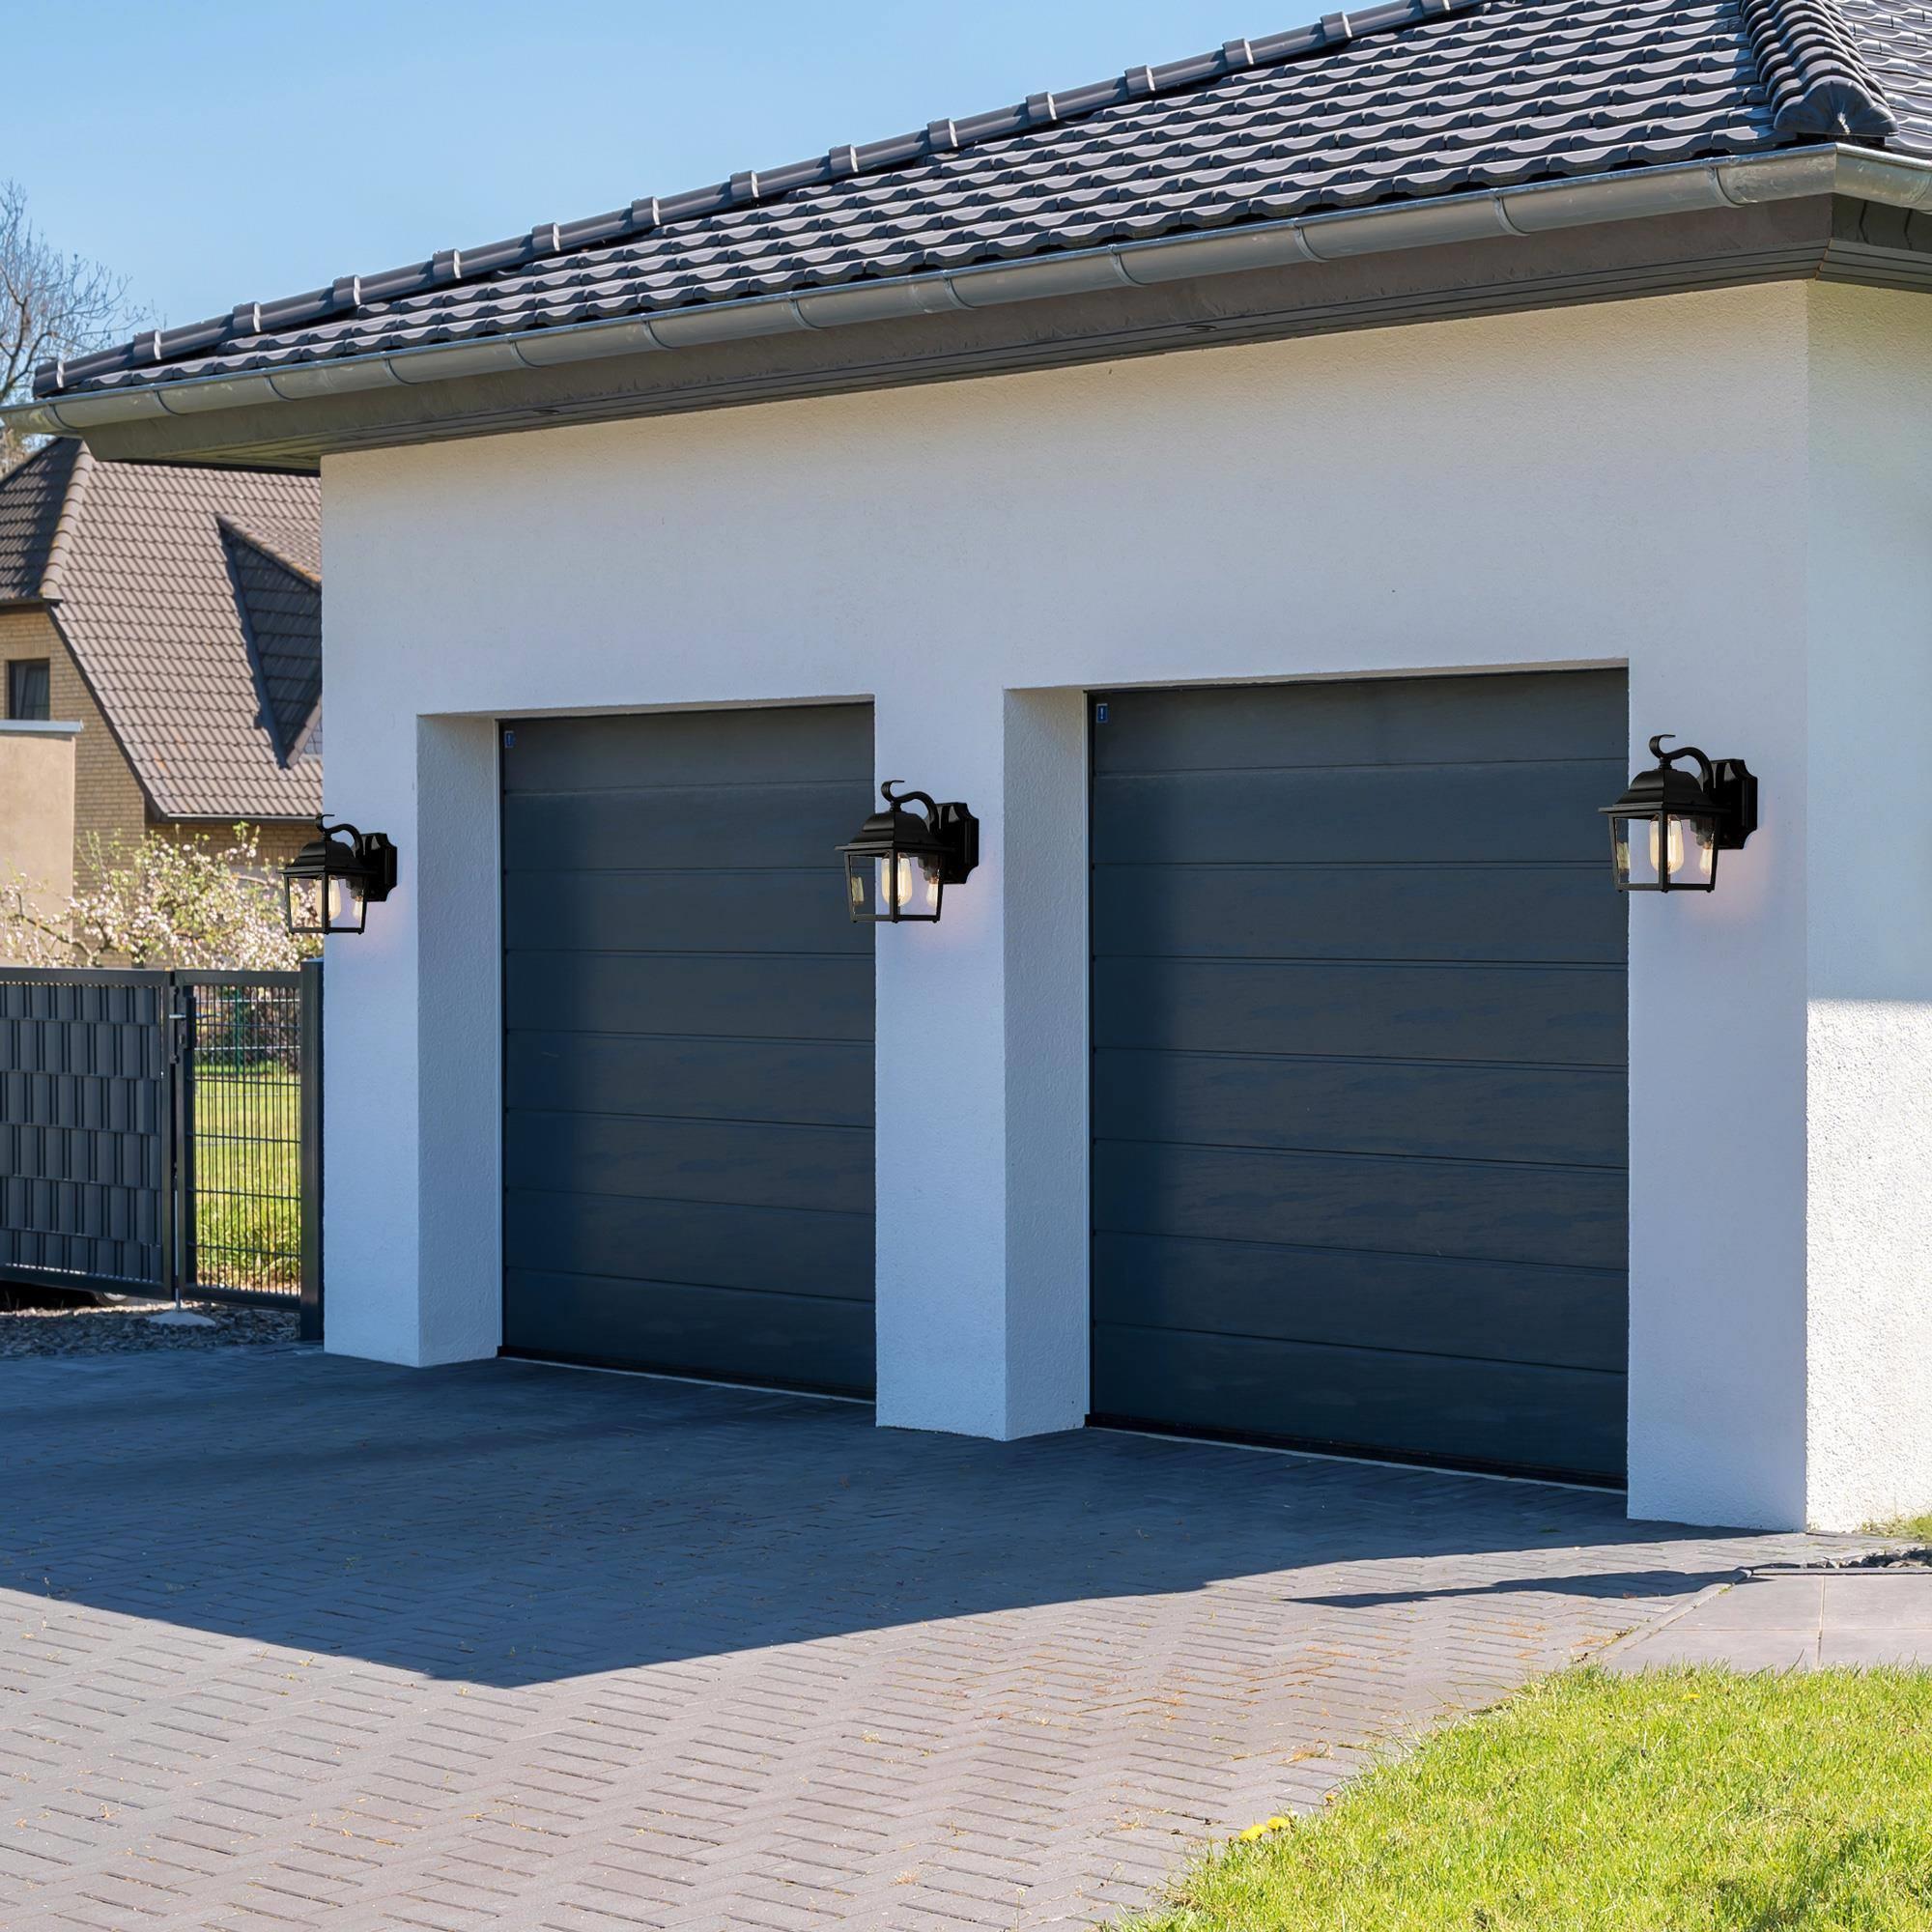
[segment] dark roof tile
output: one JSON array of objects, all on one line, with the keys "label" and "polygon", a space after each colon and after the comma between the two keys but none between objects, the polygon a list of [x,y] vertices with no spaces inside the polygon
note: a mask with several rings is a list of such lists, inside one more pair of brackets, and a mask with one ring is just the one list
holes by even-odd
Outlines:
[{"label": "dark roof tile", "polygon": [[36,392],[54,394],[249,371],[895,276],[1398,199],[1755,152],[1840,136],[1932,152],[1932,37],[1921,8],[1876,0],[1391,0],[1314,25],[899,137],[571,223],[260,305],[43,372]]}]

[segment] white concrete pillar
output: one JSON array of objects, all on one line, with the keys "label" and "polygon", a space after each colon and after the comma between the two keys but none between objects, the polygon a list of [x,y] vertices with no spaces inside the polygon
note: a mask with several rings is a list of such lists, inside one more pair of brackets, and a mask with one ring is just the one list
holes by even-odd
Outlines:
[{"label": "white concrete pillar", "polygon": [[[328,1156],[325,1189],[326,1347],[331,1351],[417,1366],[492,1356],[500,1343],[500,1040],[497,762],[490,718],[423,719],[357,713],[346,699],[329,708],[327,785],[330,813],[391,836],[399,847],[399,886],[389,900],[369,909],[365,933],[328,941],[325,991],[325,1116]],[[348,692],[379,692],[379,679],[343,680]]]},{"label": "white concrete pillar", "polygon": [[1668,728],[1714,756],[1743,756],[1761,779],[1764,823],[1744,851],[1721,854],[1714,895],[1632,895],[1630,946],[1630,1354],[1629,1510],[1633,1519],[1771,1528],[1802,1527],[1804,1511],[1805,1152],[1804,1127],[1804,762],[1800,721],[1786,716],[1797,643],[1795,623],[1781,659],[1732,691],[1707,690],[1690,662],[1633,679],[1633,770],[1652,762],[1641,741]]},{"label": "white concrete pillar", "polygon": [[1806,1198],[1807,1518],[1816,1527],[1845,1529],[1932,1508],[1932,767],[1925,751],[1932,734],[1932,320],[1909,294],[1824,286],[1811,291],[1812,502],[1807,712]]},{"label": "white concrete pillar", "polygon": [[1665,731],[1716,757],[1742,756],[1761,780],[1762,824],[1745,850],[1720,855],[1716,893],[1630,895],[1630,1280],[1629,1509],[1633,1519],[1785,1528],[1803,1525],[1805,1471],[1805,1215],[1804,1077],[1805,812],[1803,408],[1788,398],[1789,469],[1758,480],[1749,512],[1762,540],[1750,591],[1663,621],[1683,628],[1646,639],[1631,664],[1631,770],[1651,765],[1647,738]]},{"label": "white concrete pillar", "polygon": [[982,861],[969,884],[949,890],[937,927],[879,928],[877,956],[878,1410],[880,1423],[1005,1438],[1081,1426],[1087,1407],[1087,875],[1084,699],[1080,692],[1005,693],[985,680],[940,694],[882,691],[875,714],[877,773],[968,804],[981,819]]},{"label": "white concrete pillar", "polygon": [[1633,902],[1631,1514],[1709,1523],[1845,1530],[1932,1506],[1932,316],[1905,294],[1821,285],[1805,292],[1803,379],[1777,391],[1777,414],[1795,413],[1800,442],[1716,515],[1715,535],[1750,541],[1759,567],[1725,632],[1700,627],[1681,649],[1633,661],[1633,737],[1673,726],[1715,755],[1744,755],[1761,776],[1763,826],[1745,852],[1726,856],[1710,898]]}]

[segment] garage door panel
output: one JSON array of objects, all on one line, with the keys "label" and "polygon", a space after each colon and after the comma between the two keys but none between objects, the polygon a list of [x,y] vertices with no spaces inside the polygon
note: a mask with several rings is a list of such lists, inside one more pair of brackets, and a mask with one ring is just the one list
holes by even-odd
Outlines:
[{"label": "garage door panel", "polygon": [[1095,1137],[1112,1141],[1161,1140],[1254,1148],[1619,1167],[1627,1160],[1627,1081],[1621,1070],[1315,1059],[1292,1062],[1239,1055],[1155,1054],[1101,1049],[1094,1057],[1093,1114]]},{"label": "garage door panel", "polygon": [[515,1187],[506,1193],[504,1228],[506,1264],[522,1270],[653,1280],[636,1272],[643,1263],[665,1280],[870,1303],[872,1293],[874,1233],[870,1215],[629,1198],[565,1195]]},{"label": "garage door panel", "polygon": [[1443,764],[1122,775],[1095,779],[1095,864],[1356,864],[1387,861],[1544,863],[1577,858],[1577,825],[1592,826],[1596,810],[1622,790],[1627,774],[1620,752],[1605,759],[1481,765]]},{"label": "garage door panel", "polygon": [[[766,870],[775,867],[816,868],[823,877],[833,850],[855,831],[854,786],[835,782],[807,785],[753,783],[740,787],[663,788],[520,795],[504,825],[503,863],[507,870],[544,870],[561,860],[578,869],[680,868]],[[835,877],[829,903],[840,910]]]},{"label": "garage door panel", "polygon": [[1598,865],[1379,867],[1372,893],[1352,867],[1226,866],[1197,867],[1106,866],[1094,875],[1094,946],[1097,954],[1362,960],[1555,963],[1623,965],[1626,927],[1619,899],[1604,891],[1605,867]]},{"label": "garage door panel", "polygon": [[504,1346],[522,1351],[689,1375],[862,1392],[873,1379],[873,969],[871,930],[849,921],[836,848],[872,809],[870,707],[851,706],[520,722],[503,726],[504,1133]]},{"label": "garage door panel", "polygon": [[1627,1351],[1627,1328],[1615,1276],[1581,1268],[1291,1248],[1279,1245],[1106,1233],[1096,1235],[1094,1319],[1097,1326],[1163,1329],[1484,1358],[1622,1373]]},{"label": "garage door panel", "polygon": [[663,952],[794,952],[805,943],[819,952],[871,956],[870,935],[848,918],[824,862],[811,869],[756,871],[711,870],[613,872],[555,870],[509,873],[504,880],[506,931],[513,946],[530,945],[547,950],[653,951]]},{"label": "garage door panel", "polygon": [[1099,1416],[1410,1455],[1616,1477],[1621,1474],[1627,1316],[1627,905],[1610,883],[1600,806],[1625,782],[1625,675],[1612,670],[1107,694],[1093,722],[1093,1406]]},{"label": "garage door panel", "polygon": [[588,792],[604,789],[781,782],[851,784],[855,774],[866,774],[868,792],[873,728],[869,705],[851,704],[520,720],[511,726],[515,745],[506,746],[501,774],[506,796],[534,791]]},{"label": "garage door panel", "polygon": [[506,959],[505,1013],[511,1027],[656,1035],[869,1041],[872,1036],[873,981],[872,958],[772,957],[521,952]]},{"label": "garage door panel", "polygon": [[542,1031],[511,1034],[506,1048],[506,1100],[511,1108],[615,1114],[659,1114],[692,1119],[764,1120],[870,1128],[874,1106],[873,1062],[869,1041],[834,1042],[640,1037]]},{"label": "garage door panel", "polygon": [[870,1211],[873,1192],[871,1147],[867,1129],[688,1120],[663,1120],[519,1110],[511,1119],[504,1156],[522,1183],[535,1189],[855,1212]]},{"label": "garage door panel", "polygon": [[1427,1254],[1618,1269],[1626,1264],[1627,1181],[1622,1172],[1571,1167],[1534,1169],[1468,1161],[1407,1160],[1096,1141],[1094,1151],[1094,1231],[1144,1233],[1406,1254]]},{"label": "garage door panel", "polygon": [[1624,1378],[1557,1368],[1218,1337],[1104,1328],[1095,1333],[1095,1378],[1128,1417],[1158,1415],[1176,1427],[1264,1436],[1326,1447],[1586,1476],[1622,1465],[1627,1390]]},{"label": "garage door panel", "polygon": [[1617,971],[1584,968],[1175,960],[1096,958],[1093,978],[1094,1045],[1197,1051],[1372,1056],[1414,1060],[1486,1060],[1605,1066],[1624,1065],[1627,1034],[1623,975]]},{"label": "garage door panel", "polygon": [[619,1282],[513,1271],[506,1281],[513,1317],[506,1323],[506,1347],[553,1357],[581,1356],[584,1337],[600,1337],[598,1358],[648,1362],[665,1373],[859,1394],[869,1392],[873,1368],[873,1330],[870,1303],[807,1300],[780,1293],[700,1287],[669,1282]]},{"label": "garage door panel", "polygon": [[1269,769],[1401,763],[1504,762],[1525,758],[1619,760],[1625,755],[1625,672],[1564,672],[1475,675],[1109,694],[1109,722],[1093,733],[1096,781],[1121,772]]}]

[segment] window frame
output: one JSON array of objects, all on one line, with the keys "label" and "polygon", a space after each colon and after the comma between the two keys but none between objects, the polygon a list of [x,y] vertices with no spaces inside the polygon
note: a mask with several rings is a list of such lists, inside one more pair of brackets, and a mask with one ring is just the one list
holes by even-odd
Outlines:
[{"label": "window frame", "polygon": [[[30,722],[49,722],[51,718],[51,659],[46,657],[8,660],[6,666],[6,684],[7,717],[10,721]],[[22,709],[22,696],[35,672],[39,673],[39,710]]]}]

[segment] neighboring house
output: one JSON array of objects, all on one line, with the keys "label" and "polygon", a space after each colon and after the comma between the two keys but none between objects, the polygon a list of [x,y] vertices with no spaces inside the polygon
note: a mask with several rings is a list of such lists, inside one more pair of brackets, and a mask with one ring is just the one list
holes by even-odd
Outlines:
[{"label": "neighboring house", "polygon": [[[320,469],[330,520],[330,806],[400,846],[401,887],[328,955],[329,1346],[412,1364],[510,1352],[866,1395],[884,1423],[1009,1436],[1105,1422],[1616,1482],[1637,1517],[1842,1527],[1932,1498],[1932,37],[1918,7],[1854,0],[1398,0],[1179,63],[226,314],[42,372],[18,428],[81,436],[104,458]],[[1600,812],[1668,731],[1759,774],[1763,824],[1706,895],[1621,897]],[[980,813],[983,856],[930,926],[853,925],[835,852],[894,776]]]},{"label": "neighboring house", "polygon": [[[314,478],[278,471],[100,463],[73,440],[56,440],[0,478],[0,720],[75,724],[71,838],[76,884],[87,886],[95,841],[109,860],[152,831],[230,845],[238,822],[254,827],[264,866],[278,867],[310,836],[321,805],[319,497]],[[0,872],[20,830],[0,818]]]}]

